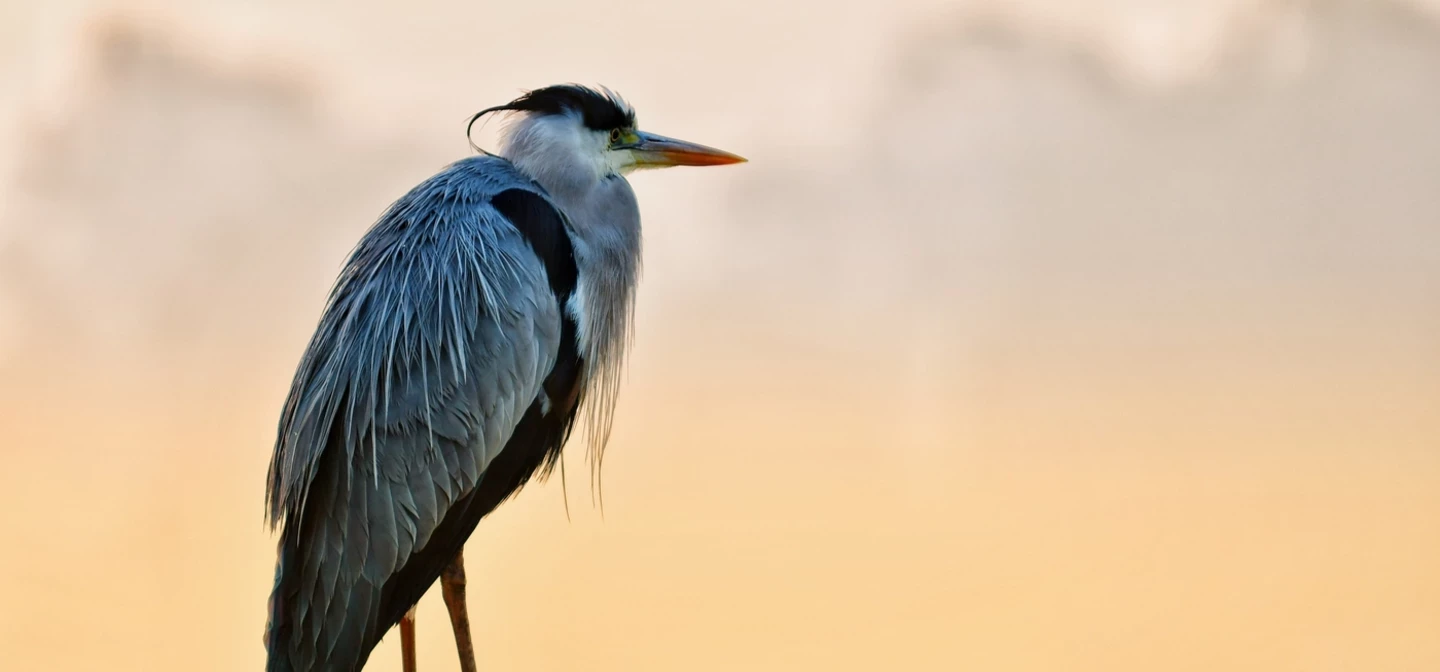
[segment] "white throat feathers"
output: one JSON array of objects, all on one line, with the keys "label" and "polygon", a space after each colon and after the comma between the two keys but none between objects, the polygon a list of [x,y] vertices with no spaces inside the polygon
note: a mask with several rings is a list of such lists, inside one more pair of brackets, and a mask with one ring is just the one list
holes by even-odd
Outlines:
[{"label": "white throat feathers", "polygon": [[579,112],[568,111],[560,114],[519,113],[502,132],[500,154],[545,188],[566,219],[578,267],[577,290],[564,308],[577,322],[579,354],[584,361],[583,382],[584,387],[583,420],[591,466],[592,487],[596,488],[605,446],[609,440],[627,352],[633,338],[634,290],[640,274],[641,244],[640,211],[633,191],[622,175],[628,172],[627,153],[609,149],[608,132],[588,128]]}]

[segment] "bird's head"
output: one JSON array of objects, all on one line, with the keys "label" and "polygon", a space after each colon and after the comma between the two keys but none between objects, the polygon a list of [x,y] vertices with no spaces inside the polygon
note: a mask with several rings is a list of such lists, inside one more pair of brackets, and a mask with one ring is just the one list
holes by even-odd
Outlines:
[{"label": "bird's head", "polygon": [[718,149],[639,130],[634,110],[618,96],[607,90],[597,90],[573,84],[564,84],[533,90],[506,104],[485,110],[472,117],[471,124],[493,111],[519,113],[501,136],[501,154],[535,177],[544,173],[580,171],[599,178],[626,174],[637,169],[679,166],[711,166],[745,162],[744,158]]}]

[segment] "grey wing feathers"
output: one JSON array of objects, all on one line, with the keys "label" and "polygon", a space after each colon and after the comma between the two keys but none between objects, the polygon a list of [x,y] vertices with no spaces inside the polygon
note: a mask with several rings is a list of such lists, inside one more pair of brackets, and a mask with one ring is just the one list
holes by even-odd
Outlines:
[{"label": "grey wing feathers", "polygon": [[542,266],[516,229],[490,206],[489,197],[506,188],[538,189],[499,159],[479,157],[452,165],[399,200],[362,239],[341,274],[315,334],[301,362],[283,410],[267,485],[267,508],[271,526],[284,523],[270,622],[271,669],[356,669],[368,652],[346,655],[372,645],[385,625],[377,623],[382,586],[429,538],[454,502],[472,490],[536,395],[555,359],[560,336],[560,313]]}]

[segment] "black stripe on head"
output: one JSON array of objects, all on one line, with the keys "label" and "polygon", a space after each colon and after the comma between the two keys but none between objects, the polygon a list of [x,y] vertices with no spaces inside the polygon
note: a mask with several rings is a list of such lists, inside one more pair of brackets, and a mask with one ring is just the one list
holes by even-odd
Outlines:
[{"label": "black stripe on head", "polygon": [[607,131],[618,128],[633,128],[636,120],[634,110],[620,97],[607,89],[597,90],[574,84],[552,86],[531,91],[498,109],[548,115],[564,114],[568,112],[579,112],[585,125],[592,130]]},{"label": "black stripe on head", "polygon": [[[475,123],[490,113],[509,111],[543,115],[557,115],[577,112],[588,129],[608,132],[614,129],[633,129],[636,124],[635,111],[616,94],[603,87],[598,90],[574,84],[562,84],[531,91],[506,104],[485,109],[472,116],[466,128],[466,136],[470,137]],[[484,151],[475,144],[472,139],[470,145],[477,151]]]}]

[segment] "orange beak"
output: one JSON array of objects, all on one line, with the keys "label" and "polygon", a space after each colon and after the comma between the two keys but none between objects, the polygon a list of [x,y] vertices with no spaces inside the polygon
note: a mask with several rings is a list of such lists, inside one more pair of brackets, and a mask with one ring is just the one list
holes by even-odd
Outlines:
[{"label": "orange beak", "polygon": [[722,150],[646,132],[637,132],[639,140],[631,149],[637,167],[704,166],[726,165],[747,162],[745,158]]}]

